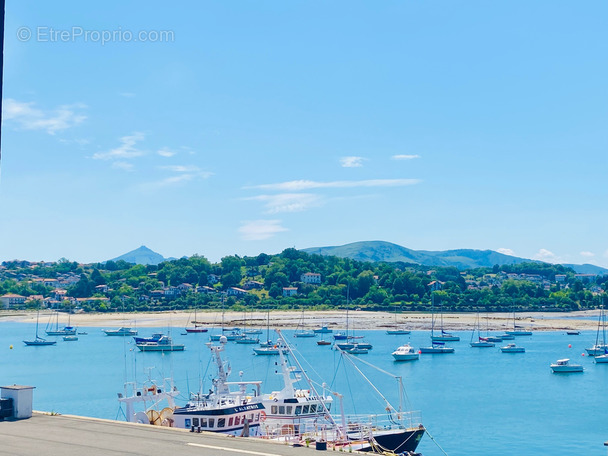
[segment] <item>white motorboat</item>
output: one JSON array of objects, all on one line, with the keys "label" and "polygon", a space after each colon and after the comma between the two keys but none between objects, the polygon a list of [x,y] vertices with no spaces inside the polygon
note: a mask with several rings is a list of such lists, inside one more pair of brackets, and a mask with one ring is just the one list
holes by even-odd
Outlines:
[{"label": "white motorboat", "polygon": [[518,346],[514,343],[510,343],[500,348],[502,353],[524,353],[526,348]]},{"label": "white motorboat", "polygon": [[584,369],[582,365],[576,364],[570,364],[569,359],[561,359],[556,362],[550,365],[551,368],[554,373],[566,373],[583,372]]},{"label": "white motorboat", "polygon": [[183,351],[185,348],[184,344],[180,344],[174,343],[171,337],[167,335],[163,335],[158,341],[152,341],[137,343],[136,346],[142,351]]},{"label": "white motorboat", "polygon": [[419,359],[419,353],[415,351],[415,349],[408,343],[398,347],[392,354],[393,358],[397,361],[411,361]]},{"label": "white motorboat", "polygon": [[138,334],[137,330],[127,327],[122,327],[118,329],[103,329],[102,331],[108,336],[134,336]]}]

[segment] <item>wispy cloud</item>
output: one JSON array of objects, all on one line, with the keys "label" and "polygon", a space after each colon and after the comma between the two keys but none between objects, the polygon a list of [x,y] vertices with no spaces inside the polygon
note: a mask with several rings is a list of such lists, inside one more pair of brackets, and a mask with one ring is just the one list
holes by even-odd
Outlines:
[{"label": "wispy cloud", "polygon": [[121,169],[127,171],[131,171],[134,167],[133,163],[122,161],[116,161],[112,163],[112,167],[116,169]]},{"label": "wispy cloud", "polygon": [[73,127],[83,122],[87,117],[79,111],[87,107],[83,104],[62,105],[52,110],[46,111],[36,107],[34,102],[20,102],[13,99],[9,98],[4,101],[3,112],[3,120],[16,123],[19,128],[26,130],[42,130],[47,132],[48,134],[53,135],[59,131]]},{"label": "wispy cloud", "polygon": [[417,179],[373,179],[371,180],[345,181],[335,181],[323,182],[307,180],[297,180],[271,184],[263,184],[254,186],[244,187],[247,189],[259,189],[283,191],[290,192],[326,188],[347,188],[370,187],[396,187],[414,185],[422,182]]},{"label": "wispy cloud", "polygon": [[590,258],[595,256],[596,255],[592,252],[588,251],[581,251],[580,254],[580,256]]},{"label": "wispy cloud", "polygon": [[288,229],[282,226],[280,220],[255,220],[253,221],[246,221],[242,222],[242,225],[238,230],[243,240],[263,240],[268,239],[282,232],[288,231]]},{"label": "wispy cloud", "polygon": [[166,187],[175,186],[199,179],[206,179],[213,175],[211,172],[205,171],[194,165],[168,165],[164,166],[159,166],[158,169],[159,169],[168,171],[175,174],[156,181],[143,183],[139,185],[139,190],[146,192],[152,192]]},{"label": "wispy cloud", "polygon": [[318,195],[309,193],[282,193],[278,194],[270,195],[267,194],[244,198],[244,200],[249,200],[262,202],[264,205],[266,214],[273,214],[285,212],[300,212],[321,204],[322,197]]},{"label": "wispy cloud", "polygon": [[131,92],[122,92],[119,94],[123,97],[128,98],[133,98],[137,95],[135,93]]},{"label": "wispy cloud", "polygon": [[104,152],[95,153],[92,158],[102,160],[121,160],[135,158],[146,154],[143,151],[135,147],[137,143],[145,139],[145,135],[139,132],[135,132],[129,136],[125,136],[120,139],[121,144],[117,148]]},{"label": "wispy cloud", "polygon": [[361,167],[363,166],[363,162],[366,158],[355,156],[346,156],[348,157],[344,157],[340,158],[340,163],[342,167],[350,168],[355,167]]},{"label": "wispy cloud", "polygon": [[410,160],[420,158],[420,156],[418,155],[398,154],[400,155],[393,155],[391,158],[394,160]]},{"label": "wispy cloud", "polygon": [[[191,165],[166,165],[164,166],[160,166],[159,169],[161,169],[179,173],[198,173],[202,171],[197,166]],[[211,174],[209,173],[205,173],[209,175]]]},{"label": "wispy cloud", "polygon": [[533,259],[546,262],[553,263],[559,263],[560,259],[557,255],[550,251],[546,249],[541,248],[533,257]]},{"label": "wispy cloud", "polygon": [[163,157],[171,157],[176,155],[178,153],[165,147],[157,151],[157,154]]},{"label": "wispy cloud", "polygon": [[497,252],[500,253],[507,255],[514,256],[515,254],[513,250],[512,249],[504,248],[501,248],[497,249]]}]

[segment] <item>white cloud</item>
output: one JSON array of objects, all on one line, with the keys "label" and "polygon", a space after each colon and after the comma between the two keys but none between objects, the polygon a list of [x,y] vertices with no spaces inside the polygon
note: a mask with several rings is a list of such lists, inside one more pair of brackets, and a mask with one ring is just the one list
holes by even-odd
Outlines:
[{"label": "white cloud", "polygon": [[559,263],[559,258],[552,252],[546,249],[541,248],[533,257],[533,259],[546,262],[553,263]]},{"label": "white cloud", "polygon": [[112,167],[118,169],[129,171],[133,169],[134,165],[131,163],[123,161],[116,161],[112,163]]},{"label": "white cloud", "polygon": [[308,209],[312,207],[320,205],[321,196],[309,193],[282,193],[274,195],[259,195],[243,199],[246,200],[261,201],[266,209],[265,213],[270,214],[274,214],[284,212],[300,212]]},{"label": "white cloud", "polygon": [[184,173],[188,172],[189,173],[196,173],[200,172],[200,170],[197,166],[191,165],[166,165],[168,166],[164,166],[158,167],[161,169],[168,170],[173,172]]},{"label": "white cloud", "polygon": [[595,255],[595,254],[591,252],[587,251],[581,251],[580,254],[583,257],[589,257],[587,258],[594,257]]},{"label": "white cloud", "polygon": [[34,102],[20,102],[9,98],[4,101],[3,112],[3,120],[15,122],[21,129],[28,130],[43,130],[52,135],[59,131],[73,127],[83,122],[87,117],[77,111],[87,107],[83,104],[62,105],[50,111],[45,111],[36,107]]},{"label": "white cloud", "polygon": [[307,180],[298,180],[272,184],[264,184],[255,186],[245,187],[246,188],[261,189],[283,191],[298,191],[322,188],[346,188],[369,187],[394,187],[412,185],[419,183],[419,179],[374,179],[372,180],[348,181],[338,181],[322,182]]},{"label": "white cloud", "polygon": [[245,221],[238,230],[243,240],[264,240],[273,237],[278,233],[288,231],[288,229],[282,226],[280,220],[255,220],[253,221]]},{"label": "white cloud", "polygon": [[363,157],[353,156],[346,156],[348,157],[344,157],[340,158],[340,163],[342,167],[348,167],[346,168],[357,167],[362,167],[363,165],[362,163],[364,159]]},{"label": "white cloud", "polygon": [[191,165],[170,165],[166,166],[161,166],[157,169],[167,170],[175,174],[156,181],[144,183],[139,185],[139,190],[146,192],[152,192],[166,187],[175,186],[198,179],[206,179],[213,175],[213,173],[201,170],[197,166]]},{"label": "white cloud", "polygon": [[503,254],[513,256],[515,255],[513,250],[512,249],[504,248],[500,248],[496,250],[498,251],[496,252]]},{"label": "white cloud", "polygon": [[177,154],[177,152],[176,152],[165,147],[157,151],[157,154],[164,157],[171,157]]},{"label": "white cloud", "polygon": [[144,155],[145,153],[134,146],[145,138],[145,134],[139,132],[135,132],[131,135],[120,138],[121,145],[116,148],[106,152],[95,153],[92,158],[94,159],[107,160],[126,159],[135,158]]},{"label": "white cloud", "polygon": [[126,98],[133,98],[137,95],[135,93],[129,92],[121,92],[120,95]]},{"label": "white cloud", "polygon": [[413,155],[401,154],[399,155],[393,155],[391,158],[394,160],[408,160],[420,158],[420,156],[418,155]]}]

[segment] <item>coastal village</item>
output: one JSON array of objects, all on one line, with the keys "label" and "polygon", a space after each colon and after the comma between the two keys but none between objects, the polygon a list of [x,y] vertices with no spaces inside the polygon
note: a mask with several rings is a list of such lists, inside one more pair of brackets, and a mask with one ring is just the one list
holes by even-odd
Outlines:
[{"label": "coastal village", "polygon": [[[1,308],[7,309],[22,309],[38,305],[43,308],[54,309],[68,309],[74,312],[78,312],[88,305],[98,306],[103,303],[109,303],[111,298],[117,296],[122,302],[133,295],[141,302],[169,302],[177,298],[195,295],[212,295],[217,294],[239,300],[251,294],[260,297],[267,296],[270,290],[265,288],[262,276],[255,277],[257,270],[252,274],[246,271],[238,286],[223,287],[221,283],[222,275],[210,273],[206,277],[207,284],[203,285],[185,282],[174,285],[166,285],[163,281],[155,280],[156,287],[150,291],[140,290],[134,286],[130,295],[122,295],[105,283],[94,286],[93,295],[88,297],[71,296],[68,291],[82,279],[82,274],[74,272],[57,273],[55,278],[43,277],[45,269],[57,267],[57,262],[43,262],[13,261],[0,264],[0,285],[5,281],[13,282],[28,292],[27,294],[7,293],[0,295]],[[459,273],[468,290],[480,290],[500,287],[507,281],[528,282],[546,290],[568,290],[573,282],[578,283],[594,295],[599,295],[604,291],[600,285],[594,283],[598,274],[573,274],[569,277],[565,274],[555,274],[552,280],[539,274],[498,272],[485,274],[478,278],[471,277],[466,270]],[[280,289],[281,297],[287,298],[302,296],[303,286],[314,287],[322,284],[322,274],[315,272],[300,273],[299,279],[288,284]],[[442,290],[444,283],[440,280],[431,280],[436,270],[430,269],[424,273],[429,277],[425,287],[431,292]],[[157,273],[151,271],[147,276],[153,280],[157,277]],[[373,281],[377,285],[379,277],[374,274]],[[84,269],[87,265],[79,264],[77,268]],[[124,283],[127,279],[120,279],[118,285]]]}]

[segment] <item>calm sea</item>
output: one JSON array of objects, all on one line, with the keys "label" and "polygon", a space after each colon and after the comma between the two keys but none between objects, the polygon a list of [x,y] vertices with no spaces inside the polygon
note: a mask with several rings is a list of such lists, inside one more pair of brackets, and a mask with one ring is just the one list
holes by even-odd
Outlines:
[{"label": "calm sea", "polygon": [[[525,455],[559,454],[606,455],[604,441],[608,440],[608,364],[594,364],[592,358],[580,355],[595,342],[595,331],[584,332],[575,337],[558,332],[536,333],[532,336],[517,338],[516,342],[526,348],[525,354],[502,354],[498,347],[481,349],[469,347],[471,332],[460,332],[461,341],[452,343],[456,350],[455,354],[437,355],[422,355],[420,360],[408,363],[393,362],[391,352],[400,344],[409,341],[414,347],[429,346],[429,331],[414,332],[409,336],[389,336],[380,331],[360,331],[375,346],[371,353],[359,357],[386,371],[403,377],[410,409],[421,411],[424,424],[437,442],[450,456]],[[178,405],[184,405],[188,391],[208,391],[215,366],[209,363],[208,334],[182,335],[179,329],[172,329],[173,339],[186,345],[185,352],[161,353],[140,353],[129,338],[108,337],[98,328],[78,328],[88,333],[75,342],[66,342],[57,336],[57,345],[48,347],[26,347],[21,340],[34,338],[34,325],[2,322],[0,326],[0,385],[23,384],[35,386],[34,409],[112,419],[125,419],[116,400],[126,381],[172,377],[183,396]],[[365,413],[384,409],[383,401],[332,348],[316,346],[316,339],[293,338],[291,330],[283,332],[306,362],[305,368],[312,379],[323,379],[333,390],[343,393],[346,412]],[[277,357],[253,356],[252,346],[229,343],[224,353],[232,368],[231,380],[262,380],[264,393],[280,388],[280,379],[275,373]],[[398,383],[394,378],[363,365],[358,365],[394,406],[398,404]],[[548,364],[565,356],[585,366],[583,374],[552,374]],[[425,435],[418,449],[426,456],[438,456],[444,453]],[[139,331],[141,336],[164,328],[144,328]]]}]

